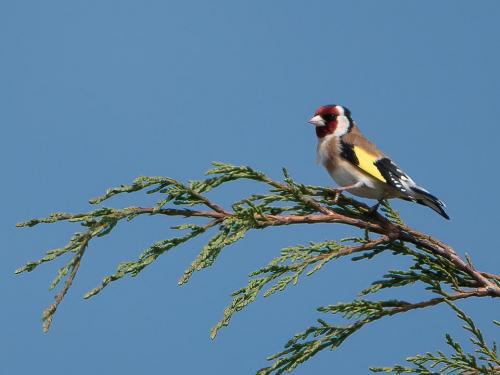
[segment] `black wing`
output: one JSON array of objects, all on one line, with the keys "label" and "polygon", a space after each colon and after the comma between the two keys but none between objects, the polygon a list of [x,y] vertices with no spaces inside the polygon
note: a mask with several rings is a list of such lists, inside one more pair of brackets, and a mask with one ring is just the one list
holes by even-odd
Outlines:
[{"label": "black wing", "polygon": [[443,202],[423,188],[419,186],[393,162],[387,158],[383,158],[375,162],[375,165],[387,182],[389,184],[399,190],[403,195],[402,199],[409,200],[427,206],[435,211],[448,220],[449,217],[444,210],[445,205]]}]

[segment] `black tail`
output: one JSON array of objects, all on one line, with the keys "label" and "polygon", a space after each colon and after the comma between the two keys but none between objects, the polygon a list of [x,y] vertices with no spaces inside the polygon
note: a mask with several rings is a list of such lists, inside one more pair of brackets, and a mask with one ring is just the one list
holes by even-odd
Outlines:
[{"label": "black tail", "polygon": [[415,194],[415,202],[420,203],[418,204],[424,205],[432,209],[449,221],[450,218],[444,210],[445,204],[440,200],[425,190],[419,187],[412,187],[412,189]]}]

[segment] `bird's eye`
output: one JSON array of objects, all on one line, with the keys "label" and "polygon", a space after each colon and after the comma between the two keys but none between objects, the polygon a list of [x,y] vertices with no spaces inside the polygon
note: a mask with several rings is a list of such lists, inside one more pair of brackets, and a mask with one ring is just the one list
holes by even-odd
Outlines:
[{"label": "bird's eye", "polygon": [[325,121],[328,121],[326,122],[330,121],[335,120],[335,119],[337,116],[333,114],[327,114],[323,116]]}]

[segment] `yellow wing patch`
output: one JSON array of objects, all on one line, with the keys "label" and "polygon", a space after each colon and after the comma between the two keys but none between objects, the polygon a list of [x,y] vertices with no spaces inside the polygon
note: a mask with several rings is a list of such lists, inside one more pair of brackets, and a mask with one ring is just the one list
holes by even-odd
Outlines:
[{"label": "yellow wing patch", "polygon": [[374,163],[377,161],[377,157],[367,152],[363,149],[359,147],[354,146],[353,150],[359,162],[358,167],[373,177],[385,183],[387,182],[382,175]]}]

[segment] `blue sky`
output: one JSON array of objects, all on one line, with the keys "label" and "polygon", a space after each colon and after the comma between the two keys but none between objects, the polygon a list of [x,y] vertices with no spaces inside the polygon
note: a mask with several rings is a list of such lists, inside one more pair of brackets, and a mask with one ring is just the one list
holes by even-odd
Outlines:
[{"label": "blue sky", "polygon": [[[348,229],[334,226],[298,227],[251,233],[245,240],[226,250],[214,268],[196,274],[189,285],[179,288],[175,282],[203,245],[200,240],[166,255],[135,279],[123,279],[89,302],[81,297],[124,260],[132,259],[152,242],[165,237],[172,222],[163,218],[144,218],[118,228],[114,235],[92,243],[74,286],[60,308],[49,335],[41,332],[40,315],[54,297],[46,290],[57,268],[50,264],[29,275],[13,276],[13,271],[27,261],[39,258],[45,250],[63,245],[78,228],[64,224],[25,230],[15,229],[14,223],[56,211],[80,211],[89,209],[87,199],[102,193],[106,188],[128,182],[138,175],[166,175],[184,180],[200,178],[213,160],[250,165],[278,178],[282,165],[300,182],[329,186],[334,184],[315,160],[315,134],[306,121],[320,104],[336,103],[348,106],[361,129],[416,180],[446,202],[452,221],[445,221],[431,210],[404,202],[394,203],[409,224],[449,242],[462,254],[468,252],[479,269],[499,273],[500,253],[486,238],[497,230],[496,169],[500,111],[499,3],[458,1],[312,1],[304,2],[276,1],[80,1],[17,1],[0,3],[0,121],[2,128],[0,147],[3,173],[2,192],[0,281],[2,296],[1,373],[85,374],[92,373],[213,373],[246,374],[266,365],[265,357],[280,350],[290,336],[315,322],[318,306],[352,299],[358,291],[399,263],[389,256],[370,263],[337,262],[284,294],[254,303],[212,342],[208,330],[219,319],[232,291],[244,286],[247,274],[269,261],[285,246],[346,236]],[[465,337],[452,313],[441,306],[376,323],[350,339],[340,351],[323,353],[297,370],[296,374],[340,373],[365,374],[369,365],[387,365],[402,361],[407,356],[444,347],[444,332]],[[488,339],[498,336],[490,321],[498,318],[498,305],[487,299],[461,304],[480,323]],[[252,185],[241,185],[218,196],[224,201],[251,192]],[[139,204],[130,196],[112,202],[118,206]]]}]

